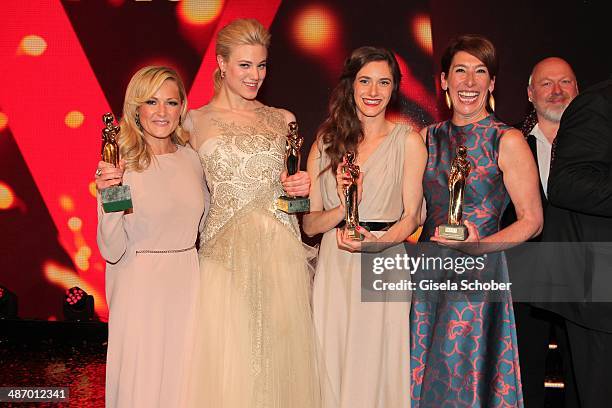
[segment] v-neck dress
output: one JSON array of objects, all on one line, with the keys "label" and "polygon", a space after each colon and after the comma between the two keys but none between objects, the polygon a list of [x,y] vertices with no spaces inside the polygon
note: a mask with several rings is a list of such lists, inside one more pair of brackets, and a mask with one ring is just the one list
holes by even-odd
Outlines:
[{"label": "v-neck dress", "polygon": [[[335,227],[322,236],[313,289],[313,314],[318,344],[323,400],[323,407],[369,408],[384,407],[410,407],[409,380],[410,355],[408,322],[411,302],[361,302],[361,255],[338,249]],[[393,222],[399,220],[403,211],[402,190],[405,140],[409,127],[397,124],[361,167],[363,174],[363,187],[362,200],[358,208],[361,221]],[[336,186],[335,172],[327,170],[315,181],[320,183],[324,209],[329,211],[340,204]],[[323,170],[329,165],[330,160],[323,150],[318,169]]]}]

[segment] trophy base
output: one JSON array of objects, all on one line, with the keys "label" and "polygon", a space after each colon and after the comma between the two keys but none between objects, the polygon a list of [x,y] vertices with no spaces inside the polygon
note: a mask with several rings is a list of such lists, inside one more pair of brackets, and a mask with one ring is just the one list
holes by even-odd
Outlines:
[{"label": "trophy base", "polygon": [[299,213],[308,212],[310,208],[310,202],[308,198],[304,197],[294,197],[280,196],[277,201],[277,205],[278,209],[286,213],[291,214]]},{"label": "trophy base", "polygon": [[444,238],[451,240],[460,241],[464,241],[468,235],[467,231],[467,227],[463,225],[459,225],[455,226],[446,224],[447,225],[439,225],[439,235]]},{"label": "trophy base", "polygon": [[107,213],[123,211],[133,208],[131,197],[130,188],[128,185],[122,185],[120,186],[112,186],[100,191],[103,210]]},{"label": "trophy base", "polygon": [[347,230],[349,238],[350,238],[354,241],[361,241],[364,239],[364,235],[363,235],[360,233],[354,228],[348,227]]}]

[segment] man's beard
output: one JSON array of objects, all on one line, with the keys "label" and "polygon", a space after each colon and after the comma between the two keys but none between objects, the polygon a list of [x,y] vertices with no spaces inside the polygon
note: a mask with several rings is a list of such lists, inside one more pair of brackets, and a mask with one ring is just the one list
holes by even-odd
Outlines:
[{"label": "man's beard", "polygon": [[569,102],[559,107],[552,107],[545,109],[539,109],[536,105],[536,112],[547,120],[552,122],[559,123],[563,114],[565,110],[569,104]]}]

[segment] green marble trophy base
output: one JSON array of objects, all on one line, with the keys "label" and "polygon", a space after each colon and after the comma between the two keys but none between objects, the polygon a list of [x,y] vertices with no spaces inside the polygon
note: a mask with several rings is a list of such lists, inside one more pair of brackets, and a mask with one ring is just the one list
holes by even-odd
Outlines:
[{"label": "green marble trophy base", "polygon": [[447,224],[439,226],[439,235],[444,238],[451,240],[459,241],[463,241],[468,237],[467,229],[465,225],[450,225]]},{"label": "green marble trophy base", "polygon": [[111,186],[100,191],[103,210],[107,213],[123,211],[133,208],[131,197],[130,188],[128,185],[122,185],[120,186]]},{"label": "green marble trophy base", "polygon": [[309,212],[310,206],[310,202],[308,198],[304,197],[294,197],[280,196],[277,201],[277,205],[278,209],[286,213],[291,214]]}]

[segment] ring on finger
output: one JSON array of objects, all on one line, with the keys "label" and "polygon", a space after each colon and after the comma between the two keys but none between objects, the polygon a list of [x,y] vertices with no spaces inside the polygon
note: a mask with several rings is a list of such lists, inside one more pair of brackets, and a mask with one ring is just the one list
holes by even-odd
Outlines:
[{"label": "ring on finger", "polygon": [[96,173],[95,171],[95,175],[98,177],[101,176],[102,172],[102,169],[101,168],[97,168]]}]

